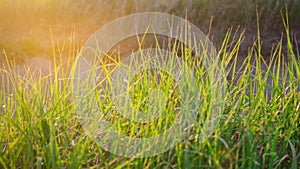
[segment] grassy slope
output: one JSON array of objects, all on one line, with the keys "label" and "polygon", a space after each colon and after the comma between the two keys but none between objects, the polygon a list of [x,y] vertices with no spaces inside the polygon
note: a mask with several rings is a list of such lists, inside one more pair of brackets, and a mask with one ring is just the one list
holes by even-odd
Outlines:
[{"label": "grassy slope", "polygon": [[0,49],[5,49],[9,53],[15,52],[21,61],[23,57],[33,57],[43,55],[52,58],[52,45],[62,48],[69,42],[71,32],[75,35],[74,42],[80,47],[87,39],[90,35],[106,23],[114,19],[131,13],[148,11],[167,12],[183,17],[187,16],[188,19],[206,33],[209,31],[211,18],[213,21],[210,32],[216,46],[220,47],[228,28],[233,27],[234,31],[239,25],[242,29],[247,28],[245,39],[242,47],[245,52],[251,45],[256,34],[256,5],[258,5],[259,13],[259,19],[261,23],[261,35],[264,40],[265,46],[268,51],[272,46],[272,44],[280,39],[283,29],[280,11],[285,9],[285,4],[287,5],[290,15],[290,25],[292,30],[298,30],[300,13],[299,12],[300,3],[296,0],[283,1],[267,0],[269,1],[247,0],[242,2],[233,0],[224,1],[216,0],[208,1],[204,0],[184,2],[186,1],[176,0],[169,3],[161,2],[156,0],[146,1],[127,0],[121,2],[117,0],[112,1],[104,0],[98,1],[94,0],[86,1],[61,1],[55,0],[43,1],[29,0],[31,1],[18,0],[8,1],[2,0],[0,3],[0,14],[1,18],[0,27]]}]

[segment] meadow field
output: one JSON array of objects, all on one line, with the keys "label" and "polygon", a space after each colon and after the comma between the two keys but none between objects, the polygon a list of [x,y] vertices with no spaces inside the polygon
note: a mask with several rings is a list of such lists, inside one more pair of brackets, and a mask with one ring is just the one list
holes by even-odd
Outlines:
[{"label": "meadow field", "polygon": [[[40,0],[0,0],[0,115],[0,168],[152,168],[291,168],[296,169],[300,167],[300,22],[300,0],[247,0],[243,1],[233,0],[195,0],[191,1],[177,0],[170,1],[146,0],[80,0],[76,1]],[[200,88],[198,101],[201,106],[193,113],[197,120],[197,125],[188,126],[189,136],[165,152],[142,158],[131,158],[117,155],[106,150],[86,131],[78,110],[78,105],[86,102],[85,97],[74,98],[74,93],[84,89],[91,93],[95,93],[97,105],[105,115],[104,119],[112,124],[119,133],[136,138],[156,136],[172,125],[178,111],[177,107],[184,105],[181,89],[165,72],[143,72],[136,74],[130,88],[129,94],[133,101],[131,106],[141,110],[150,110],[145,100],[149,100],[150,90],[158,89],[169,96],[157,102],[166,102],[165,117],[159,117],[153,122],[148,124],[133,122],[121,116],[116,109],[109,88],[102,86],[91,89],[74,85],[77,57],[88,38],[104,25],[120,17],[139,12],[164,12],[185,18],[201,29],[215,46],[219,64],[225,68],[223,81],[227,86],[221,91],[224,95],[221,100],[213,100],[213,90],[208,74],[212,74],[219,68],[214,66],[209,72],[199,59],[195,59],[195,54],[181,46],[180,58],[190,65],[194,71],[195,86]],[[211,136],[203,141],[200,136],[206,119],[210,115],[212,107],[216,102],[224,105],[218,117],[218,123]],[[103,75],[109,85],[115,85],[110,79],[112,74],[107,71]],[[130,46],[132,39],[119,43],[125,48]],[[119,65],[115,58],[110,60],[104,67],[110,64]],[[159,75],[160,83],[155,83]],[[160,96],[161,92],[153,93]],[[138,48],[142,46],[139,41]],[[145,75],[150,76],[146,80]]]}]

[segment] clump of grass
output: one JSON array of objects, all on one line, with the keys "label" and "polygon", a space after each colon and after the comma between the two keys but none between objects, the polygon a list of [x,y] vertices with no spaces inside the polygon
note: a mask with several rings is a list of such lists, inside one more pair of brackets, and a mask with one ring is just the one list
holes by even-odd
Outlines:
[{"label": "clump of grass", "polygon": [[[0,94],[1,105],[0,112],[0,168],[22,168],[26,167],[49,168],[81,168],[85,167],[92,168],[295,168],[299,167],[300,146],[299,137],[300,130],[299,115],[300,107],[299,78],[300,74],[299,55],[292,44],[289,34],[289,25],[286,19],[284,23],[286,30],[288,51],[286,57],[287,61],[282,59],[283,40],[279,42],[272,53],[271,66],[265,63],[261,55],[261,44],[259,38],[249,50],[246,58],[242,64],[241,74],[231,74],[233,81],[229,81],[229,85],[226,91],[225,102],[225,107],[214,135],[204,142],[199,141],[200,126],[194,126],[191,137],[179,143],[169,151],[152,157],[132,159],[117,156],[104,150],[89,137],[85,132],[76,113],[76,105],[72,97],[73,79],[69,72],[55,60],[53,73],[35,79],[29,70],[24,76],[18,75],[14,70],[13,66],[6,69],[0,68],[1,79]],[[163,128],[165,122],[161,119],[149,126],[138,126],[134,124],[130,124],[116,114],[111,113],[107,120],[120,122],[114,127],[122,133],[137,137],[157,133],[157,126]],[[236,59],[239,55],[239,49],[242,42],[243,35],[235,42],[233,50],[228,50],[227,46],[230,42],[231,33],[228,32],[221,48],[218,52],[222,63],[225,67],[231,62],[233,72],[238,72],[238,63]],[[145,79],[134,84],[145,88],[138,88],[129,94],[137,101],[136,108],[147,109],[143,101],[147,94],[142,92],[149,91],[151,87],[156,87],[157,83],[150,82]],[[166,91],[177,90],[172,79],[162,73],[153,75],[149,72],[142,72],[134,77],[141,80],[145,74],[151,75],[156,80],[158,75],[165,78],[159,87]],[[204,94],[209,91],[208,79],[204,77],[205,68],[202,63],[197,63],[195,74],[197,81],[197,85],[201,86]],[[101,108],[114,113],[109,94],[101,97],[98,101]],[[170,97],[170,108],[166,114],[172,119],[173,109],[180,101],[175,91],[174,97]],[[203,105],[197,113],[201,116],[210,105],[209,98],[202,97]],[[192,53],[182,52],[185,59],[192,59]]]}]

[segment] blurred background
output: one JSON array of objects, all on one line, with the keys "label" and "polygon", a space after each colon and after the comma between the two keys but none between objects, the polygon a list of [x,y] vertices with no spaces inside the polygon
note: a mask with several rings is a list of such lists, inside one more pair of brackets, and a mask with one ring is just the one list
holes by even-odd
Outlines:
[{"label": "blurred background", "polygon": [[[300,0],[189,0],[171,0],[167,1],[157,0],[66,0],[0,0],[0,62],[4,62],[6,57],[10,60],[14,60],[19,63],[31,64],[33,65],[43,63],[43,59],[52,59],[57,56],[68,57],[75,56],[83,44],[91,35],[105,24],[117,18],[133,13],[150,11],[161,12],[165,12],[186,18],[201,29],[205,33],[209,35],[216,48],[219,48],[225,36],[227,31],[231,29],[238,34],[245,30],[244,39],[241,50],[247,51],[247,47],[252,45],[257,35],[257,22],[256,11],[258,11],[258,17],[262,39],[263,47],[263,52],[268,53],[271,49],[273,44],[277,42],[283,36],[284,32],[282,13],[285,18],[286,11],[288,13],[291,32],[292,37],[300,36]],[[293,38],[295,44],[300,44],[300,42]]]}]

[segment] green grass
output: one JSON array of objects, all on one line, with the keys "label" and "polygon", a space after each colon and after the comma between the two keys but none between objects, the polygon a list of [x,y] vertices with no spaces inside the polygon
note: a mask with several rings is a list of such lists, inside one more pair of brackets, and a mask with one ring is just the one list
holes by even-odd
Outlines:
[{"label": "green grass", "polygon": [[[93,168],[296,168],[300,167],[300,122],[299,118],[300,104],[299,84],[300,66],[296,60],[299,56],[299,51],[295,51],[290,39],[287,40],[288,51],[285,57],[287,61],[283,64],[282,55],[283,41],[278,42],[272,53],[271,65],[284,66],[281,70],[271,66],[261,67],[263,60],[260,51],[262,47],[258,39],[249,50],[247,57],[243,63],[244,69],[241,75],[232,74],[233,79],[239,78],[238,82],[229,81],[224,101],[225,107],[214,135],[204,142],[199,142],[199,134],[201,130],[201,125],[194,126],[191,130],[192,134],[190,138],[178,143],[175,147],[164,153],[151,157],[134,159],[117,156],[104,150],[89,137],[83,129],[78,115],[75,111],[79,100],[73,100],[72,93],[72,73],[74,73],[74,65],[70,60],[71,73],[66,73],[66,66],[55,64],[53,73],[37,78],[28,71],[23,78],[14,71],[13,67],[0,70],[1,77],[0,96],[1,103],[0,114],[0,168],[80,168],[84,167]],[[110,112],[105,119],[117,125],[113,126],[121,133],[137,137],[150,136],[159,133],[171,123],[174,115],[176,106],[181,104],[179,90],[173,83],[172,79],[161,72],[158,76],[162,77],[164,83],[158,85],[146,79],[135,82],[142,88],[137,88],[130,94],[134,101],[135,108],[144,110],[149,108],[143,104],[149,90],[156,87],[167,93],[170,98],[166,114],[167,122],[161,117],[153,123],[146,125],[137,125],[121,117],[114,111],[108,89],[105,95],[97,94],[106,99],[97,99],[101,109],[105,112]],[[206,69],[199,63],[195,69],[197,85],[201,87],[201,99],[202,105],[197,114],[202,116],[199,121],[203,118],[203,114],[209,114],[210,97],[206,97],[210,90],[209,79],[202,77]],[[228,32],[218,53],[222,58],[221,62],[224,66],[237,57],[243,34],[234,44],[234,49],[229,52],[227,48],[232,34]],[[271,98],[264,92],[267,88],[273,93]],[[289,24],[285,22],[286,32],[289,38]],[[136,79],[142,79],[144,74],[136,74]],[[255,65],[251,64],[251,58],[257,58]],[[184,58],[191,59],[191,55],[185,53]],[[151,78],[156,79],[158,74],[150,74]],[[236,67],[236,62],[233,61],[232,70]],[[255,73],[249,73],[254,67]],[[111,74],[105,74],[108,79]],[[272,82],[267,80],[272,77]]]},{"label": "green grass", "polygon": [[[292,42],[289,25],[286,18],[284,18],[286,40],[281,39],[270,52],[270,57],[266,66],[262,51],[264,46],[261,42],[259,25],[257,39],[248,50],[244,62],[240,65],[237,60],[244,35],[235,34],[229,31],[226,35],[218,52],[223,67],[231,66],[232,71],[225,74],[233,79],[228,82],[224,101],[225,107],[214,135],[204,142],[199,141],[199,135],[201,131],[201,125],[197,125],[191,128],[191,137],[179,143],[175,147],[164,153],[152,157],[132,159],[118,156],[104,150],[88,135],[83,128],[76,110],[82,99],[74,100],[72,88],[75,57],[78,46],[71,39],[69,43],[64,42],[63,45],[54,46],[52,50],[52,56],[54,60],[53,72],[46,75],[34,75],[29,69],[23,77],[16,72],[13,64],[7,68],[0,68],[0,101],[0,168],[143,168],[299,168],[300,164],[300,95],[299,90],[300,78],[299,52]],[[114,109],[109,90],[104,88],[104,94],[96,91],[99,107],[102,111],[109,112],[104,119],[112,123],[119,132],[134,137],[152,136],[162,131],[172,123],[176,107],[181,104],[180,94],[174,80],[163,72],[152,74],[154,72],[142,72],[134,77],[137,81],[131,88],[135,85],[139,87],[129,93],[133,100],[133,108],[144,110],[150,109],[146,102],[150,90],[157,87],[168,94],[168,107],[166,113],[166,120],[161,117],[152,124],[139,125],[119,116]],[[195,113],[200,116],[198,120],[202,125],[203,116],[208,115],[212,100],[208,97],[210,92],[209,78],[205,78],[205,68],[198,59],[195,74],[197,86],[201,87],[200,110]],[[69,57],[67,65],[59,64],[59,54],[66,50]],[[187,62],[194,60],[188,52],[182,55]],[[157,75],[164,81],[158,85],[153,79],[157,79]],[[109,84],[110,72],[105,72]],[[142,79],[146,73],[150,78]],[[267,90],[272,93],[271,95],[265,92]],[[243,69],[238,70],[242,64]],[[286,45],[287,51],[283,51]],[[11,57],[7,53],[7,58]]]}]

